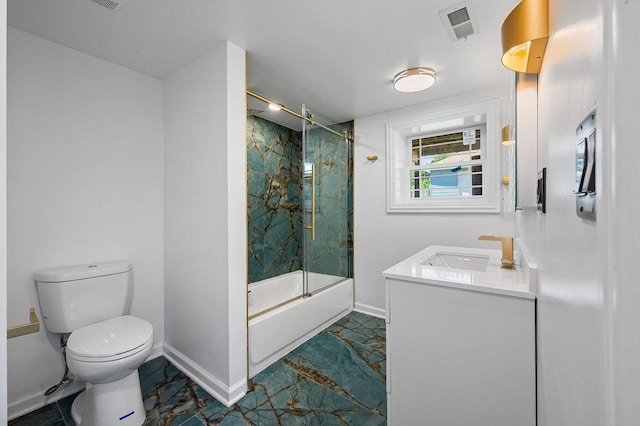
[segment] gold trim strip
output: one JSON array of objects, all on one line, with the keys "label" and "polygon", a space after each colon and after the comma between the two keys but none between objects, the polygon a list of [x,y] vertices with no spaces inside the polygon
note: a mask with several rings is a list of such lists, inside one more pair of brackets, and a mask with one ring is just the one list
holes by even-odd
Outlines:
[{"label": "gold trim strip", "polygon": [[302,295],[295,297],[286,301],[269,308],[258,313],[248,317],[249,322],[250,321],[260,316],[275,310],[294,301],[301,299],[305,297],[305,295]]},{"label": "gold trim strip", "polygon": [[[311,225],[305,225],[303,229],[311,231],[311,240],[314,241],[315,239],[315,214],[316,210],[315,203],[315,164],[311,164],[311,172],[309,177],[311,182],[310,181],[311,189]],[[307,176],[304,177],[307,178]]]},{"label": "gold trim strip", "polygon": [[276,305],[253,315],[248,318],[249,321],[256,318],[261,316],[300,299],[305,299],[311,297],[320,292],[331,288],[340,284],[349,279],[354,279],[349,277],[345,277],[340,280],[336,282],[321,288],[312,293],[305,293],[301,295]]},{"label": "gold trim strip", "polygon": [[40,321],[35,312],[35,308],[30,308],[30,323],[9,327],[7,330],[7,339],[18,337],[24,335],[38,332],[40,329]]},{"label": "gold trim strip", "polygon": [[316,199],[315,194],[315,164],[312,164],[311,167],[311,240],[314,241],[315,239],[315,218],[316,208],[315,203]]},{"label": "gold trim strip", "polygon": [[348,141],[349,137],[348,133],[341,133],[319,123],[308,117],[304,117],[304,116],[282,105],[272,101],[258,94],[248,90],[247,89],[246,94],[260,100],[268,104],[276,104],[280,106],[282,110],[299,118],[305,120],[309,123],[313,125],[317,126],[336,135],[340,137],[346,141]]},{"label": "gold trim strip", "polygon": [[326,286],[316,290],[313,292],[304,295],[310,297],[320,293],[321,292],[332,288],[346,281],[346,280],[353,279],[352,277],[340,277],[343,278],[339,280]]}]

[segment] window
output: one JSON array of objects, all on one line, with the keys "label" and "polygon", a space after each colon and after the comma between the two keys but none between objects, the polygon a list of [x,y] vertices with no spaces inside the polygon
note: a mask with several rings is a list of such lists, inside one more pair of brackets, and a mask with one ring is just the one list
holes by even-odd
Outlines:
[{"label": "window", "polygon": [[480,127],[467,128],[445,133],[412,138],[410,142],[411,167],[409,173],[410,178],[408,188],[411,198],[482,196],[482,142],[485,137],[484,124]]},{"label": "window", "polygon": [[498,100],[460,108],[452,108],[448,110],[387,124],[388,212],[499,212],[498,155],[499,136],[498,131]]}]

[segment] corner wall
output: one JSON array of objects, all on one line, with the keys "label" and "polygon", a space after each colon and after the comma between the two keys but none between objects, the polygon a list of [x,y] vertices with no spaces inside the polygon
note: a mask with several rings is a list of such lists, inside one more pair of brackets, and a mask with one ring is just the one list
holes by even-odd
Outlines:
[{"label": "corner wall", "polygon": [[[538,170],[547,166],[547,214],[532,210],[523,210],[517,214],[517,233],[536,257],[538,268],[537,333],[538,361],[538,422],[539,426],[572,425],[606,425],[605,408],[607,399],[604,365],[606,349],[603,299],[607,285],[602,279],[606,266],[602,261],[608,249],[599,236],[607,219],[599,213],[606,210],[606,205],[600,197],[610,176],[603,174],[601,156],[609,138],[601,125],[605,110],[598,100],[603,68],[602,17],[601,1],[596,0],[550,0],[550,36],[538,82]],[[581,220],[576,214],[574,188],[575,183],[576,127],[597,106],[598,140],[597,166],[599,199],[597,222]],[[535,120],[535,117],[518,117],[519,120]]]},{"label": "corner wall", "polygon": [[603,177],[601,198],[603,206],[600,217],[606,219],[599,228],[601,245],[608,249],[602,255],[601,263],[606,265],[602,277],[605,287],[605,303],[607,314],[605,321],[605,336],[608,351],[605,356],[606,372],[607,425],[626,426],[636,425],[640,416],[640,405],[637,400],[640,393],[640,311],[639,307],[640,291],[638,276],[638,254],[640,250],[640,223],[638,216],[640,201],[637,176],[640,147],[638,143],[638,112],[640,59],[636,53],[640,39],[640,1],[606,0],[601,3],[603,15],[604,57],[604,77],[600,87],[599,111],[603,130],[601,164]]},{"label": "corner wall", "polygon": [[[159,354],[163,335],[163,179],[163,121],[161,81],[135,72],[14,29],[8,28],[8,232],[8,324],[13,325],[26,323],[30,307],[35,307],[41,319],[33,273],[41,269],[128,258],[134,263],[135,282],[131,314],[149,320],[154,327],[155,355]],[[8,397],[10,418],[23,414],[77,389],[79,382],[45,399],[43,392],[61,379],[64,369],[57,335],[49,333],[42,322],[40,332],[12,339],[8,343]]]},{"label": "corner wall", "polygon": [[247,332],[246,327],[247,238],[246,219],[246,151],[245,133],[246,117],[245,52],[230,42],[225,42],[207,54],[165,79],[165,225],[165,354],[178,366],[223,403],[232,404],[246,393]]},{"label": "corner wall", "polygon": [[[7,166],[6,133],[6,59],[7,49],[6,30],[0,34],[0,424],[7,423],[7,342],[6,338],[7,318],[7,259],[6,210],[7,204],[6,177]],[[6,28],[7,12],[6,0],[0,0],[0,28]]]}]

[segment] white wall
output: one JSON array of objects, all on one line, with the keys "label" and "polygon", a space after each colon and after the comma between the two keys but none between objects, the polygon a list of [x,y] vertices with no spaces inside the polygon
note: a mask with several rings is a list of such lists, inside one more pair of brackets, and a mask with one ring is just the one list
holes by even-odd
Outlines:
[{"label": "white wall", "polygon": [[166,269],[165,298],[166,353],[171,360],[221,401],[230,403],[242,396],[246,390],[246,261],[246,233],[245,78],[245,58],[243,50],[227,42],[165,79],[165,265]]},{"label": "white wall", "polygon": [[601,143],[602,186],[600,217],[604,219],[600,228],[600,245],[607,248],[606,252],[600,251],[605,268],[602,277],[605,287],[605,301],[607,312],[605,324],[605,334],[608,350],[605,355],[607,378],[607,424],[621,426],[637,425],[640,418],[640,405],[637,400],[640,393],[640,288],[638,277],[638,254],[640,250],[640,222],[637,215],[640,210],[640,199],[637,186],[638,160],[640,156],[640,144],[636,143],[638,136],[638,113],[640,58],[628,52],[636,52],[640,41],[640,1],[608,0],[602,2],[605,69],[604,78],[600,86],[599,112],[603,129]]},{"label": "white wall", "polygon": [[[538,83],[538,168],[547,167],[547,215],[531,210],[521,211],[517,220],[518,234],[535,253],[539,268],[537,325],[538,345],[538,422],[540,426],[567,425],[596,426],[605,425],[606,383],[604,369],[605,352],[603,296],[606,289],[602,277],[605,266],[601,261],[608,248],[598,236],[608,219],[600,215],[596,223],[582,220],[576,216],[574,194],[576,128],[592,109],[598,105],[598,121],[601,113],[598,97],[602,68],[602,28],[600,0],[551,0],[550,5],[550,37]],[[599,190],[611,176],[603,176],[598,158]],[[609,143],[606,134],[599,128],[598,138],[601,147]],[[599,200],[598,210],[606,206]]]},{"label": "white wall", "polygon": [[[500,246],[476,240],[481,234],[509,236],[514,234],[514,214],[506,208],[499,214],[387,214],[386,209],[386,174],[385,149],[386,123],[434,111],[438,108],[452,108],[490,99],[500,98],[503,121],[508,115],[511,80],[505,78],[505,86],[484,92],[469,94],[465,96],[444,99],[405,109],[389,112],[355,120],[354,169],[354,272],[356,309],[379,315],[384,314],[385,305],[384,282],[382,271],[403,259],[430,245],[445,245],[496,248]],[[366,156],[377,155],[378,161],[367,161]],[[503,198],[509,195],[503,187]]]},{"label": "white wall", "polygon": [[[135,287],[131,313],[153,323],[156,346],[163,342],[163,137],[162,82],[22,32],[9,27],[8,41],[8,321],[11,326],[27,322],[29,307],[39,308],[33,273],[39,269],[125,258],[132,260],[135,268]],[[61,379],[63,368],[57,336],[47,332],[44,325],[39,333],[13,339],[8,342],[8,398],[11,417],[44,403],[43,391]]]},{"label": "white wall", "polygon": [[[0,36],[0,424],[6,423],[7,419],[7,345],[6,336],[7,318],[6,314],[7,308],[7,256],[6,243],[7,239],[6,232],[6,206],[7,202],[6,181],[6,66],[6,31],[1,31]],[[6,28],[7,12],[6,0],[0,0],[0,28]]]}]

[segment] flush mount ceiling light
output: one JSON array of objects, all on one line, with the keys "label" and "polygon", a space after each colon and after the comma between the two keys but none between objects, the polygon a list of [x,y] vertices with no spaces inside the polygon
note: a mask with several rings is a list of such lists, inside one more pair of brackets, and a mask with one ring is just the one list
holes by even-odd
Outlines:
[{"label": "flush mount ceiling light", "polygon": [[502,61],[504,66],[517,72],[528,73],[539,73],[542,64],[548,37],[548,0],[523,0],[507,17],[502,26],[502,48],[503,52]]},{"label": "flush mount ceiling light", "polygon": [[273,103],[269,103],[268,106],[269,109],[273,111],[280,111],[282,109],[282,105],[277,104]]},{"label": "flush mount ceiling light", "polygon": [[424,90],[432,86],[436,80],[436,74],[433,69],[424,67],[410,68],[397,74],[393,80],[393,85],[396,90],[402,92],[416,92]]}]

